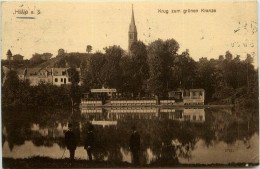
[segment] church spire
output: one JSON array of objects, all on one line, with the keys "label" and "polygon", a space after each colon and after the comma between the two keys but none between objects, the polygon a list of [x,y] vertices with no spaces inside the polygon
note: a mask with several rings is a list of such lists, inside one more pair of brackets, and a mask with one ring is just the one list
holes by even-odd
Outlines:
[{"label": "church spire", "polygon": [[133,10],[133,3],[132,5],[132,12],[131,25],[134,25],[135,26],[134,11]]},{"label": "church spire", "polygon": [[134,15],[133,4],[132,5],[132,13],[131,22],[129,28],[129,32],[137,32],[137,29],[136,28]]},{"label": "church spire", "polygon": [[129,41],[128,48],[130,52],[131,45],[135,42],[137,41],[137,28],[136,28],[134,15],[133,4],[132,5],[132,13],[131,22],[129,28],[129,33],[128,31],[129,37]]}]

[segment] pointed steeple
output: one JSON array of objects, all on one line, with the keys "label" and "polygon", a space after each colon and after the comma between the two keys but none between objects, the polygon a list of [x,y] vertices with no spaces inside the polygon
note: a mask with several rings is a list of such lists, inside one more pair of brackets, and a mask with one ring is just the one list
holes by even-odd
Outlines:
[{"label": "pointed steeple", "polygon": [[132,5],[132,13],[131,22],[129,28],[129,32],[135,32],[138,30],[136,28],[134,15],[133,4]]},{"label": "pointed steeple", "polygon": [[132,5],[132,13],[131,22],[129,28],[129,33],[128,31],[129,37],[129,41],[128,48],[130,52],[131,45],[135,42],[137,41],[137,28],[136,28],[134,15],[133,4]]}]

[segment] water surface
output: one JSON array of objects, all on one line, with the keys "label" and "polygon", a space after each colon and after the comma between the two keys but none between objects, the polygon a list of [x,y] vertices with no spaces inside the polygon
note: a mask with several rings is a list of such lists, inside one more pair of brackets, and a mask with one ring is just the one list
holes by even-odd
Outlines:
[{"label": "water surface", "polygon": [[68,128],[68,122],[72,122],[78,141],[78,146],[76,151],[75,158],[82,159],[87,159],[87,154],[83,147],[83,143],[86,135],[89,123],[93,124],[95,128],[95,134],[96,140],[94,152],[94,158],[97,160],[111,160],[131,162],[131,154],[129,150],[129,138],[131,134],[131,128],[134,124],[141,136],[141,144],[140,159],[142,164],[161,163],[175,164],[179,163],[186,164],[214,164],[218,163],[222,164],[235,163],[258,163],[259,156],[258,152],[259,148],[258,117],[257,111],[235,111],[231,109],[218,109],[214,108],[202,109],[190,109],[186,108],[174,109],[162,109],[149,107],[129,108],[111,108],[107,109],[97,108],[78,110],[55,109],[51,110],[23,110],[11,109],[3,110],[2,137],[3,135],[2,149],[3,157],[18,158],[26,158],[34,156],[43,156],[57,159],[61,158],[64,152],[64,157],[69,157],[69,152],[65,148],[64,137],[64,133]]}]

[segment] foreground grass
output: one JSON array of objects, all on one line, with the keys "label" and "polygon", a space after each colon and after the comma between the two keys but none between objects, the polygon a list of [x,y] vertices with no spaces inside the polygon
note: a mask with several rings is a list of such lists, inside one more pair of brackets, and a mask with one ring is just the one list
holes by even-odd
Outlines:
[{"label": "foreground grass", "polygon": [[[31,158],[21,159],[3,158],[2,160],[3,164],[3,168],[35,168],[127,168],[134,167],[133,165],[127,162],[105,161],[92,161],[92,162],[85,160],[81,160],[79,159],[75,160],[72,166],[69,163],[69,159],[54,159],[46,157],[33,157]],[[256,163],[254,164],[241,163],[219,164],[208,164],[210,165],[202,164],[179,164],[175,162],[166,164],[167,163],[157,162],[151,163],[153,164],[138,166],[141,167],[157,167],[155,168],[162,167],[201,167],[205,168],[212,167],[222,167],[220,168],[227,167],[253,167],[258,165],[260,165]]]}]

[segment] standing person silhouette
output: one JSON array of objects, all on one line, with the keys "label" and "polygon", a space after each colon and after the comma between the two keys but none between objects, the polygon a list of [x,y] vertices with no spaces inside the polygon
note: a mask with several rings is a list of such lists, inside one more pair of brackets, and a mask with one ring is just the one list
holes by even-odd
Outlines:
[{"label": "standing person silhouette", "polygon": [[74,157],[77,143],[76,142],[76,137],[73,131],[72,130],[72,125],[70,122],[68,125],[69,130],[65,133],[65,143],[66,141],[67,148],[70,152],[70,162],[72,163],[74,161]]},{"label": "standing person silhouette", "polygon": [[129,146],[132,153],[134,165],[136,166],[139,165],[139,153],[138,155],[140,148],[140,136],[138,132],[137,133],[136,128],[134,125],[132,128],[132,133],[130,138],[130,142]]},{"label": "standing person silhouette", "polygon": [[88,128],[88,131],[87,136],[85,142],[84,149],[86,149],[87,153],[88,156],[90,161],[92,161],[92,156],[94,144],[95,139],[93,131],[94,129],[94,127],[91,123]]}]

